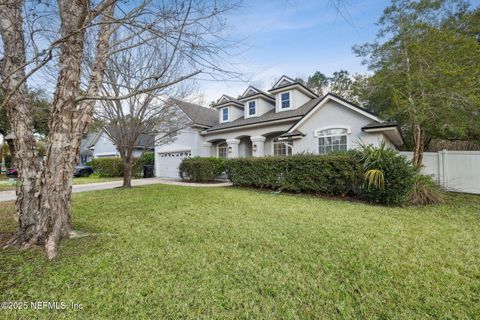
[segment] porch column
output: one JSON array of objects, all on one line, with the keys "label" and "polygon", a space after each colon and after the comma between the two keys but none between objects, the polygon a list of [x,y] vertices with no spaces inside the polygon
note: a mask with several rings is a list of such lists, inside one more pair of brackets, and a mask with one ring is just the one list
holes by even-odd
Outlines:
[{"label": "porch column", "polygon": [[239,139],[230,139],[226,140],[226,142],[228,145],[228,153],[227,158],[236,158],[239,156],[239,152],[238,148],[240,141]]},{"label": "porch column", "polygon": [[265,156],[264,146],[265,140],[266,142],[266,137],[262,136],[253,136],[250,138],[252,142],[252,155],[255,157],[261,157]]},{"label": "porch column", "polygon": [[210,157],[211,155],[211,151],[212,143],[208,142],[204,142],[201,144],[200,151],[199,149],[200,153],[199,155],[202,157]]}]

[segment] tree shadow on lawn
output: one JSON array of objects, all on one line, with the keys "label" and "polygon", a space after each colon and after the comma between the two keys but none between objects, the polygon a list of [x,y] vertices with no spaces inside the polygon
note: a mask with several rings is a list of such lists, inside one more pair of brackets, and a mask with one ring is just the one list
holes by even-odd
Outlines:
[{"label": "tree shadow on lawn", "polygon": [[[65,257],[71,255],[77,256],[84,255],[89,255],[91,251],[102,251],[102,243],[107,242],[100,238],[116,236],[114,234],[106,233],[93,224],[89,224],[84,221],[78,221],[76,224],[74,220],[74,230],[77,234],[68,239],[63,239],[60,247],[61,255],[58,257]],[[10,201],[8,202],[3,202],[0,208],[0,250],[2,250],[6,253],[10,253],[14,255],[18,255],[28,250],[21,250],[14,248],[4,250],[3,247],[12,236],[16,230],[17,224],[15,220],[15,201]],[[32,248],[34,252],[40,253],[44,253],[43,246],[37,246]],[[75,246],[74,250],[70,250],[72,245]]]}]

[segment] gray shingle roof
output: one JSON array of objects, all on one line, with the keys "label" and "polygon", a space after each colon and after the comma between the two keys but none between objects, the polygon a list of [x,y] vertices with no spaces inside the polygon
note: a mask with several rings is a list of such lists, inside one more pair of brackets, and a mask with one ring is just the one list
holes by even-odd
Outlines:
[{"label": "gray shingle roof", "polygon": [[398,124],[394,122],[379,122],[376,121],[372,122],[361,128],[364,129],[370,129],[379,128],[390,127],[394,127],[398,126]]},{"label": "gray shingle roof", "polygon": [[289,137],[300,136],[304,136],[305,134],[298,130],[293,130],[292,132],[288,132],[284,133],[281,135],[279,136],[282,137]]},{"label": "gray shingle roof", "polygon": [[311,110],[322,98],[319,97],[311,100],[306,103],[298,108],[293,110],[288,111],[284,111],[276,113],[274,109],[269,111],[262,115],[257,117],[247,118],[242,118],[232,121],[233,122],[222,123],[212,127],[206,130],[208,132],[247,125],[277,120],[279,120],[303,116]]},{"label": "gray shingle roof", "polygon": [[83,138],[81,142],[80,148],[81,152],[82,150],[87,149],[93,147],[100,137],[101,135],[101,131],[99,132],[93,132],[89,133]]},{"label": "gray shingle roof", "polygon": [[211,109],[195,104],[172,98],[171,99],[191,120],[195,124],[210,126],[210,127],[218,124],[218,111]]}]

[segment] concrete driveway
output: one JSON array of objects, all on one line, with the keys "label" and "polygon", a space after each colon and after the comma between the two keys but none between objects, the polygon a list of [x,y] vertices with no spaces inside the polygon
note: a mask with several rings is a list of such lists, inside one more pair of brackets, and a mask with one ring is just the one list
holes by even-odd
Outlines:
[{"label": "concrete driveway", "polygon": [[[138,186],[156,184],[165,184],[185,186],[200,187],[222,187],[229,186],[232,184],[228,182],[211,183],[207,184],[195,183],[183,182],[177,179],[157,178],[148,178],[146,179],[136,179],[132,180],[132,186]],[[72,189],[73,193],[93,191],[98,190],[111,189],[116,188],[121,186],[123,182],[121,181],[114,181],[110,182],[106,182],[86,184],[77,185],[73,185]],[[12,201],[16,199],[15,191],[5,191],[0,193],[0,202],[8,201]]]}]

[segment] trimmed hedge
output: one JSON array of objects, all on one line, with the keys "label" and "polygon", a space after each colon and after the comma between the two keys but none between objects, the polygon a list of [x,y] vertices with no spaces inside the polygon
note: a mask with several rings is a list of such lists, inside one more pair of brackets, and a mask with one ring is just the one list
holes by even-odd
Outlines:
[{"label": "trimmed hedge", "polygon": [[225,160],[220,158],[210,157],[197,157],[193,158],[184,159],[181,163],[179,167],[179,175],[183,180],[187,180],[193,182],[204,182],[213,181],[217,179],[224,172],[225,168]]},{"label": "trimmed hedge", "polygon": [[345,155],[324,156],[312,155],[295,155],[287,157],[239,158],[235,159],[231,159],[226,162],[226,171],[229,178],[234,185],[283,190],[292,192],[321,193],[329,195],[342,195],[353,194],[359,186],[362,176],[361,167],[358,162],[352,157]]},{"label": "trimmed hedge", "polygon": [[[92,166],[95,173],[102,177],[123,177],[123,160],[118,157],[106,157],[104,158],[95,158],[90,161],[90,165]],[[140,179],[143,175],[143,159],[135,159],[137,160],[135,164],[132,169],[132,176]]]},{"label": "trimmed hedge", "polygon": [[391,205],[403,204],[407,202],[414,183],[415,170],[406,159],[393,150],[373,149],[378,157],[373,164],[375,169],[382,171],[383,182],[380,188],[368,184],[365,177],[366,167],[365,153],[361,151],[354,151],[325,155],[311,155],[299,154],[287,157],[238,158],[225,160],[217,158],[193,158],[183,160],[180,166],[180,177],[185,180],[201,182],[213,181],[225,171],[233,185],[302,193],[317,193],[338,196],[351,196],[373,202]]}]

